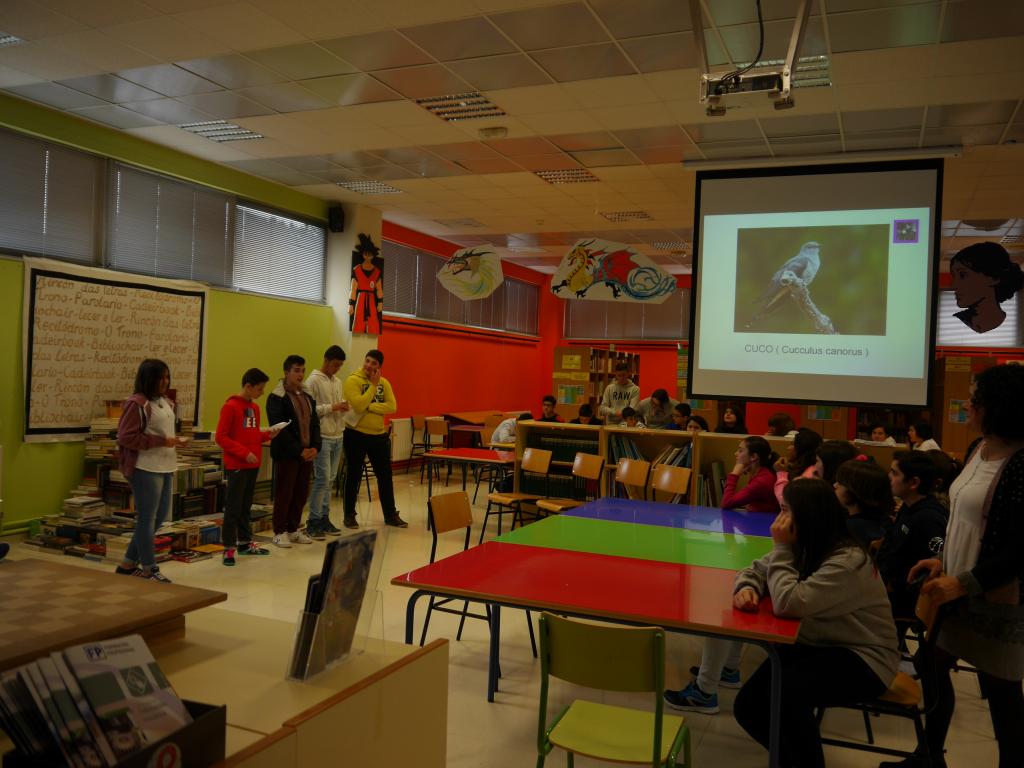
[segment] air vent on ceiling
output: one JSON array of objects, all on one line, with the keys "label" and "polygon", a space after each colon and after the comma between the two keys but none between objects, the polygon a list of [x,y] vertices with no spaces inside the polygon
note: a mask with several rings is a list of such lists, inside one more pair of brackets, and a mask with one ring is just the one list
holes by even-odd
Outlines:
[{"label": "air vent on ceiling", "polygon": [[483,228],[484,224],[472,218],[462,218],[460,219],[436,219],[435,222],[449,228],[457,230],[467,228]]},{"label": "air vent on ceiling", "polygon": [[601,216],[611,222],[615,223],[619,223],[631,221],[641,221],[652,220],[650,214],[645,211],[639,210],[633,210],[631,211],[622,211],[600,212]]},{"label": "air vent on ceiling", "polygon": [[240,141],[244,140],[263,139],[263,135],[249,130],[223,120],[213,120],[181,124],[177,126],[188,132],[217,142]]},{"label": "air vent on ceiling", "polygon": [[505,116],[506,112],[494,104],[485,96],[478,92],[470,92],[417,99],[416,103],[439,118],[449,122],[464,120]]},{"label": "air vent on ceiling", "polygon": [[400,194],[404,191],[380,181],[351,181],[349,182],[337,182],[337,186],[362,194],[372,195],[377,194]]},{"label": "air vent on ceiling", "polygon": [[651,243],[656,250],[670,252],[684,251],[688,250],[688,244],[684,241],[669,241],[665,242],[657,242]]},{"label": "air vent on ceiling", "polygon": [[1006,235],[1001,238],[1000,243],[1005,246],[1017,246],[1024,245],[1024,235]]},{"label": "air vent on ceiling", "polygon": [[2,32],[0,32],[0,47],[3,47],[21,44],[21,43],[26,42],[22,39],[13,35]]},{"label": "air vent on ceiling", "polygon": [[597,182],[599,179],[589,171],[582,168],[577,169],[555,170],[549,170],[535,171],[535,174],[550,184],[563,184]]}]

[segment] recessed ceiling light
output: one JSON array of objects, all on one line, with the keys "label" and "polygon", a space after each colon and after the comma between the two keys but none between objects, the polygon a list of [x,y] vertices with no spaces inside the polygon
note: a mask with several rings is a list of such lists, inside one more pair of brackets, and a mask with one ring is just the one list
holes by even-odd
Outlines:
[{"label": "recessed ceiling light", "polygon": [[639,210],[634,210],[630,211],[600,212],[600,215],[609,221],[617,223],[631,221],[652,220],[650,214],[645,211]]},{"label": "recessed ceiling light", "polygon": [[2,32],[0,32],[0,47],[16,45],[26,42],[24,40],[13,35]]},{"label": "recessed ceiling light", "polygon": [[181,124],[177,126],[188,132],[217,142],[221,142],[260,139],[265,137],[261,134],[254,132],[223,120],[211,120]]},{"label": "recessed ceiling light", "polygon": [[395,187],[379,181],[350,181],[348,182],[336,182],[337,186],[362,194],[400,194],[404,191]]},{"label": "recessed ceiling light", "polygon": [[559,184],[582,183],[596,182],[600,179],[586,169],[580,168],[578,169],[554,170],[549,170],[535,171],[535,174],[550,184]]},{"label": "recessed ceiling light", "polygon": [[1001,238],[1000,243],[1003,245],[1024,245],[1024,235],[1006,235]]},{"label": "recessed ceiling light", "polygon": [[505,116],[506,114],[501,108],[494,104],[485,96],[478,92],[470,92],[417,99],[416,103],[439,118],[448,122],[453,122],[463,120]]},{"label": "recessed ceiling light", "polygon": [[684,241],[669,241],[665,242],[655,242],[651,244],[656,250],[672,252],[675,251],[684,251],[688,249],[688,244]]}]

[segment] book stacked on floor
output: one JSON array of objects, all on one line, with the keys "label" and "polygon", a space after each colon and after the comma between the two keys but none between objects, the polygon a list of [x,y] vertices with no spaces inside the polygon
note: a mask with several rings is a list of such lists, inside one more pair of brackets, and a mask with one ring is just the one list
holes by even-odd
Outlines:
[{"label": "book stacked on floor", "polygon": [[62,511],[63,516],[74,520],[89,521],[99,520],[107,507],[101,498],[90,496],[73,496],[68,498],[63,502]]},{"label": "book stacked on floor", "polygon": [[43,762],[84,768],[115,766],[134,753],[188,725],[192,717],[163,674],[142,638],[133,636],[78,645],[0,674],[0,724],[22,756]]}]

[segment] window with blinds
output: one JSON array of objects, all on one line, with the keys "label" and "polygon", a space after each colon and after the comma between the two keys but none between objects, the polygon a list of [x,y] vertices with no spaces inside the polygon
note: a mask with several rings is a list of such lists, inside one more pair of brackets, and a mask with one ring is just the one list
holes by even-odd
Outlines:
[{"label": "window with blinds", "polygon": [[611,301],[565,300],[564,333],[566,338],[585,339],[663,340],[680,341],[688,338],[689,334],[691,289],[683,287],[660,304],[642,303],[622,303]]},{"label": "window with blinds", "polygon": [[1000,326],[982,335],[977,333],[954,315],[964,309],[957,306],[954,291],[944,290],[939,292],[939,301],[936,345],[941,346],[1015,347],[1024,345],[1024,340],[1019,321],[1020,315],[1020,295],[1012,297],[999,306],[1006,314],[1006,318]]},{"label": "window with blinds", "polygon": [[217,285],[230,285],[231,267],[231,242],[230,235],[232,199],[229,195],[118,164],[112,166],[109,192],[106,264],[112,269],[160,277],[197,280]]},{"label": "window with blinds", "polygon": [[86,263],[96,262],[97,222],[104,161],[100,158],[8,132],[0,132],[0,224],[0,249],[15,254],[37,255]]},{"label": "window with blinds", "polygon": [[384,277],[384,309],[386,314],[396,314],[467,326],[533,335],[537,335],[539,290],[536,285],[507,277],[496,291],[484,299],[465,301],[457,297],[444,288],[437,279],[437,273],[447,260],[439,256],[385,240],[382,249],[385,262]]},{"label": "window with blinds", "polygon": [[233,284],[238,289],[291,298],[312,301],[323,301],[326,252],[326,231],[323,226],[248,205],[238,204],[236,208],[234,247]]}]

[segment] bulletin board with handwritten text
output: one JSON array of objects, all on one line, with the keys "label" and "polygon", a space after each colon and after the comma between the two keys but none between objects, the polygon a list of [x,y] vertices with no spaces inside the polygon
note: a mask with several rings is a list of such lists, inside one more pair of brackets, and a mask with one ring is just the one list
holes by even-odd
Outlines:
[{"label": "bulletin board with handwritten text", "polygon": [[56,441],[84,439],[93,418],[104,414],[104,400],[122,400],[132,393],[135,375],[141,360],[156,357],[168,364],[179,416],[198,422],[206,297],[205,287],[196,283],[125,275],[41,259],[26,259],[24,336],[25,376],[25,441]]}]

